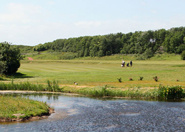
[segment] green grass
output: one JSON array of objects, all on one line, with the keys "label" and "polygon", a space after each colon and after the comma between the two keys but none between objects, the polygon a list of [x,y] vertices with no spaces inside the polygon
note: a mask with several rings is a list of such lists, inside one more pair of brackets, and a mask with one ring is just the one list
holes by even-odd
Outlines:
[{"label": "green grass", "polygon": [[[13,82],[19,82],[28,81],[31,83],[46,83],[46,80],[57,80],[59,85],[74,85],[74,82],[78,82],[79,86],[102,86],[106,85],[120,88],[121,87],[155,87],[160,85],[158,84],[167,85],[180,85],[185,86],[185,67],[182,66],[185,65],[185,61],[180,60],[174,61],[167,61],[169,60],[161,61],[155,61],[151,60],[145,61],[133,61],[133,67],[127,67],[121,68],[121,60],[55,60],[57,61],[49,60],[36,60],[32,61],[22,61],[18,72],[28,76],[23,78],[19,77],[15,78]],[[154,76],[157,76],[159,81],[155,82],[153,79]],[[122,82],[123,83],[119,83],[117,78],[121,78]],[[142,81],[138,81],[140,77],[144,77]],[[133,79],[133,81],[129,81],[129,77]],[[129,62],[129,59],[124,61]]]},{"label": "green grass", "polygon": [[38,116],[42,115],[50,113],[49,112],[49,106],[45,103],[28,99],[26,98],[16,97],[10,96],[6,96],[0,95],[0,119],[8,119],[17,118],[14,114],[21,114],[23,115],[18,118],[27,118],[33,116]]},{"label": "green grass", "polygon": [[121,89],[117,89],[107,88],[107,86],[102,86],[104,87],[96,87],[93,89],[87,89],[89,88],[82,89],[76,92],[84,95],[86,95],[94,97],[120,97],[133,98],[142,99],[140,98],[149,99],[158,99],[159,95],[158,93],[158,89],[156,89],[144,91],[142,89],[138,88],[130,88],[122,90]]},{"label": "green grass", "polygon": [[[127,67],[121,68],[121,58],[126,57],[122,55],[115,55],[106,57],[98,58],[88,58],[90,57],[76,59],[72,60],[32,60],[34,61],[23,60],[17,74],[9,78],[2,78],[1,82],[7,83],[11,82],[11,79],[14,78],[14,84],[28,82],[34,85],[34,84],[39,85],[39,84],[48,85],[49,91],[53,91],[53,89],[62,89],[63,92],[81,93],[86,94],[96,92],[96,91],[101,93],[102,87],[107,86],[107,90],[111,90],[111,95],[121,95],[125,91],[124,95],[132,94],[130,89],[139,88],[139,92],[138,90],[137,93],[143,96],[155,95],[154,89],[159,87],[159,85],[168,86],[176,86],[180,85],[184,90],[185,86],[185,61],[178,59],[181,56],[173,54],[171,55],[166,54],[162,54],[164,60],[157,59],[154,57],[149,60],[133,60],[133,67]],[[130,62],[130,58],[125,58],[126,63]],[[153,80],[157,75],[158,81]],[[121,78],[122,83],[118,81],[118,78]],[[78,85],[74,85],[74,81],[78,83]],[[135,55],[130,55],[128,56],[132,57]],[[139,77],[143,77],[142,81]],[[55,79],[56,81],[51,82]],[[132,78],[132,81],[129,79]],[[127,92],[129,89],[129,93]],[[136,93],[132,93],[133,95]]]},{"label": "green grass", "polygon": [[35,51],[34,52],[25,54],[25,59],[27,59],[27,57],[32,57],[33,59],[42,60],[66,60],[73,59],[78,55],[77,53],[67,52],[59,52],[47,51],[39,52],[39,53]]},{"label": "green grass", "polygon": [[[122,59],[127,60],[137,60],[138,56],[137,58],[138,55],[134,54],[127,54],[129,55],[123,54],[115,54],[110,56],[96,57],[86,57],[76,58],[77,54],[78,53],[66,52],[61,52],[47,51],[43,51],[38,54],[39,53],[35,51],[31,53],[27,53],[25,56],[25,60],[29,58],[26,57],[31,57],[35,60],[65,60],[74,59],[74,57],[77,61],[78,59],[83,60],[118,60]],[[165,53],[161,54],[155,54],[154,57],[153,57],[147,60],[181,60],[181,56],[178,54],[170,54]]]},{"label": "green grass", "polygon": [[25,82],[15,83],[14,84],[13,79],[11,83],[0,83],[0,90],[21,90],[36,91],[42,91],[57,92],[61,92],[62,90],[62,88],[59,88],[58,81],[52,80],[54,81],[47,80],[47,85],[41,84],[32,84],[29,82]]}]

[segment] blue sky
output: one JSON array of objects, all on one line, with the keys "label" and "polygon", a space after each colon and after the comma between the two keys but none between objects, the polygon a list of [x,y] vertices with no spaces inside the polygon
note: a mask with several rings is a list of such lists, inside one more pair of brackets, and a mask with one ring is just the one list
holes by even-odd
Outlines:
[{"label": "blue sky", "polygon": [[104,35],[112,33],[116,33],[120,32],[125,33],[138,31],[157,30],[162,28],[167,29],[174,27],[178,27],[185,26],[185,0],[0,0],[0,42],[6,41],[14,44],[25,45],[29,45],[33,46],[41,43],[50,42],[57,39],[85,36]]}]

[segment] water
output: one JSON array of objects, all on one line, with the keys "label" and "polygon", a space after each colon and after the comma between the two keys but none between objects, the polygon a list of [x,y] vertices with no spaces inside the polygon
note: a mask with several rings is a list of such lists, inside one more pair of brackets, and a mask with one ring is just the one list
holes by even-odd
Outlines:
[{"label": "water", "polygon": [[36,95],[27,95],[26,97],[36,100],[46,102],[55,109],[55,113],[48,117],[47,119],[34,121],[31,122],[0,124],[0,132],[63,132],[84,132],[88,131],[99,132],[132,132],[130,131],[139,132],[150,132],[157,131],[162,132],[166,131],[173,132],[183,132],[185,129],[185,106],[184,102],[167,102],[149,101],[127,100],[101,100],[82,97],[72,97],[60,95],[42,95],[44,96]]}]

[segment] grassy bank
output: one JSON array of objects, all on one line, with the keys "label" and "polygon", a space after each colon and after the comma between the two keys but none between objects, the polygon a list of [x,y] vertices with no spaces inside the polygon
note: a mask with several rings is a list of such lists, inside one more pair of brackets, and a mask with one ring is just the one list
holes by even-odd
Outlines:
[{"label": "grassy bank", "polygon": [[47,85],[40,84],[36,83],[38,84],[32,84],[29,82],[25,82],[15,83],[14,84],[13,79],[11,83],[0,83],[0,90],[21,90],[36,91],[42,91],[57,92],[61,92],[62,90],[62,88],[59,88],[58,82],[54,80],[53,81],[47,80]]},{"label": "grassy bank", "polygon": [[4,96],[0,95],[0,121],[2,121],[25,120],[31,117],[36,116],[49,115],[49,106],[45,103],[28,99],[19,97]]},{"label": "grassy bank", "polygon": [[28,82],[21,83],[17,84],[11,83],[0,83],[0,90],[17,90],[36,91],[46,91],[55,92],[72,93],[76,93],[87,96],[92,97],[112,97],[110,98],[121,97],[131,98],[142,99],[157,99],[155,100],[161,99],[165,99],[163,100],[170,99],[180,99],[185,97],[185,93],[183,87],[181,86],[165,86],[159,85],[159,87],[153,88],[141,88],[137,87],[133,88],[116,88],[108,87],[107,85],[100,87],[101,86],[95,87],[75,87],[67,86],[59,87],[59,85],[53,81],[53,83],[49,81],[47,81],[48,83],[47,85],[41,84],[32,84]]}]

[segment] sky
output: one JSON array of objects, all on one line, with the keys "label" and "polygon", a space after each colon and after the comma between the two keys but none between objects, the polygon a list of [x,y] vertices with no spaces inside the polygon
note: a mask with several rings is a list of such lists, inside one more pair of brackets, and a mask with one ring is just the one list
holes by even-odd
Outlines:
[{"label": "sky", "polygon": [[87,36],[103,35],[120,32],[125,33],[139,31],[158,30],[163,28],[167,30],[174,27],[178,27],[185,26],[185,0],[0,0],[0,42],[8,42],[15,45],[23,45],[34,46],[39,44],[43,44],[47,42],[51,42],[57,39],[65,39],[74,37]]}]

